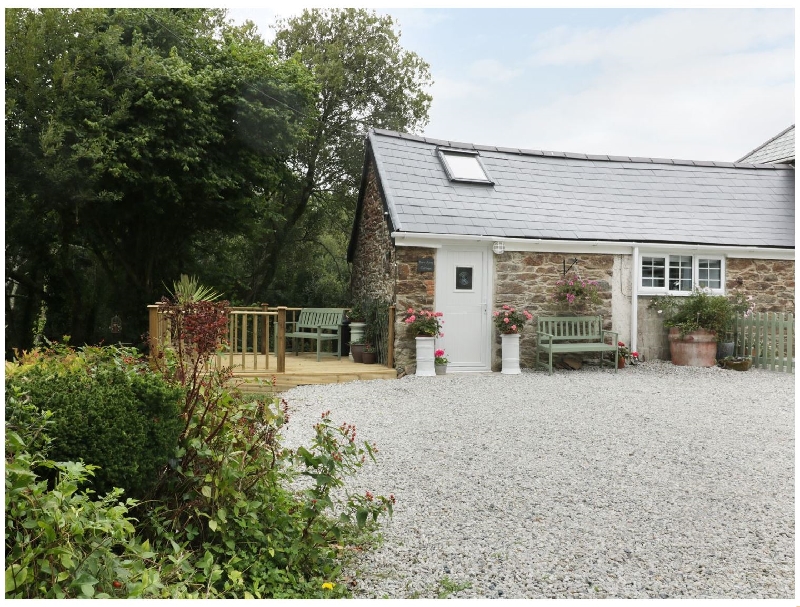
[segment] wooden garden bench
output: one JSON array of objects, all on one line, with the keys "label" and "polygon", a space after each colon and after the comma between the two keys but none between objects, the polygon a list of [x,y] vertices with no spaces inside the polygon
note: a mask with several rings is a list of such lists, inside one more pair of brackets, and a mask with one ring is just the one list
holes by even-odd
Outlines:
[{"label": "wooden garden bench", "polygon": [[[601,352],[601,368],[603,364],[602,352],[614,352],[614,371],[617,371],[619,351],[617,332],[603,330],[602,316],[591,316],[587,317],[537,317],[537,343],[535,351],[535,370],[539,365],[539,355],[540,351],[548,355],[547,365],[552,376],[553,353],[594,352]],[[612,344],[605,343],[608,336],[612,337]]]},{"label": "wooden garden bench", "polygon": [[[321,361],[321,351],[320,347],[322,342],[336,340],[337,346],[336,356],[340,361],[342,349],[341,339],[342,335],[342,326],[346,308],[303,308],[296,321],[287,323],[286,337],[292,338],[292,345],[295,356],[300,355],[296,340],[301,339],[301,347],[304,339],[317,340],[317,361]],[[293,325],[291,332],[288,328]]]}]

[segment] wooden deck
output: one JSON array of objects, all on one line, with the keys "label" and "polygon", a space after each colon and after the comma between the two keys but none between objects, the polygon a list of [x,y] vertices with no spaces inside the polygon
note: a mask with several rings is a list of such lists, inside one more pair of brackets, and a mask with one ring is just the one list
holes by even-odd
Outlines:
[{"label": "wooden deck", "polygon": [[[396,370],[379,364],[354,363],[347,357],[342,357],[341,361],[329,355],[323,357],[321,361],[316,361],[316,353],[307,352],[297,356],[287,351],[285,359],[286,373],[277,373],[277,360],[274,354],[269,355],[268,369],[266,367],[265,355],[259,354],[256,359],[252,353],[246,354],[243,365],[241,353],[232,356],[236,381],[244,383],[240,386],[244,391],[261,392],[266,390],[259,384],[259,380],[270,380],[275,377],[274,391],[281,392],[299,385],[314,384],[341,383],[358,380],[387,379],[397,379]],[[221,355],[219,363],[224,366],[231,364],[229,355]]]}]

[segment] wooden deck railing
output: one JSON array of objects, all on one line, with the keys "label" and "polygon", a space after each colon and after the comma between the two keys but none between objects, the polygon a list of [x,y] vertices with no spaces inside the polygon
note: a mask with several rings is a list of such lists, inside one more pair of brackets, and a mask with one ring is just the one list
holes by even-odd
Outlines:
[{"label": "wooden deck railing", "polygon": [[793,373],[795,365],[795,335],[793,314],[779,313],[753,313],[747,317],[739,316],[736,320],[736,329],[735,356],[751,357],[753,366],[774,371]]},{"label": "wooden deck railing", "polygon": [[[227,355],[227,365],[236,365],[249,372],[270,371],[270,355],[276,356],[276,373],[286,373],[286,324],[297,321],[301,308],[280,306],[274,307],[263,305],[246,307],[240,306],[231,307],[229,312],[228,343],[225,349],[219,352],[214,361],[217,366],[222,366],[223,355]],[[168,334],[169,328],[162,305],[148,305],[150,345],[151,356],[155,356],[170,339]],[[394,336],[395,308],[392,304],[389,308],[388,319],[388,334],[385,345],[385,362],[387,367],[394,368]]]}]

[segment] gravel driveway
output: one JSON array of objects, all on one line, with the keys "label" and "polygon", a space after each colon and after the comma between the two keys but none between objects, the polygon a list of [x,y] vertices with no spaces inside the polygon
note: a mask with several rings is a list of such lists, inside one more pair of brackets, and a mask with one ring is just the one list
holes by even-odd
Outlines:
[{"label": "gravel driveway", "polygon": [[356,423],[360,438],[378,443],[378,463],[364,468],[353,486],[397,497],[394,518],[384,526],[382,545],[358,560],[356,597],[651,598],[794,598],[794,375],[755,370],[744,372],[679,367],[656,361],[618,371],[591,369],[546,373],[455,375],[352,382],[347,384],[299,387],[284,393],[293,417],[285,435],[288,446],[310,441],[312,425],[327,408],[335,422]]}]

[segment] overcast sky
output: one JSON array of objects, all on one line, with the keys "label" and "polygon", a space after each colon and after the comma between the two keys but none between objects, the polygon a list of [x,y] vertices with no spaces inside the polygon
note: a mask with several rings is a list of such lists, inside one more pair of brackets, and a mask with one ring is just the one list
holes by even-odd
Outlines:
[{"label": "overcast sky", "polygon": [[[376,8],[394,18],[401,32],[400,44],[429,62],[433,79],[430,121],[422,134],[441,139],[493,145],[559,151],[704,160],[735,160],[794,123],[794,41],[795,15],[793,9],[403,9]],[[271,40],[276,16],[293,16],[301,9],[229,8],[229,14],[235,21],[252,20],[266,40]]]}]

